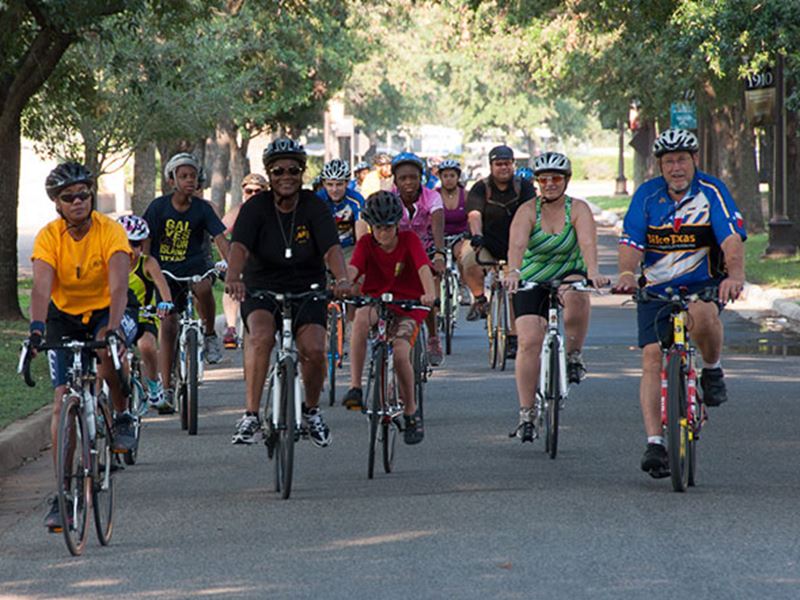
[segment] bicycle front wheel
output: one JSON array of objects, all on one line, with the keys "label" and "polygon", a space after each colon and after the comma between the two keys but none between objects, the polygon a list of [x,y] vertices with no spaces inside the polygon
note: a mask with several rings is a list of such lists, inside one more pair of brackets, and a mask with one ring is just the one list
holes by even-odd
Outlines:
[{"label": "bicycle front wheel", "polygon": [[416,412],[423,418],[424,392],[427,365],[425,359],[423,335],[421,331],[416,340],[412,350],[413,354],[414,382],[414,391],[416,403]]},{"label": "bicycle front wheel", "polygon": [[499,369],[504,371],[507,363],[507,344],[509,328],[508,296],[504,288],[499,291],[497,321],[497,331],[496,335],[497,341],[497,358]]},{"label": "bicycle front wheel", "polygon": [[293,474],[293,467],[296,417],[295,412],[294,383],[296,375],[294,363],[290,360],[285,360],[279,367],[279,377],[281,382],[280,413],[276,446],[276,491],[281,494],[282,499],[288,499],[291,493]]},{"label": "bicycle front wheel", "polygon": [[454,305],[457,306],[454,296],[454,277],[451,271],[447,271],[443,278],[443,331],[445,338],[445,351],[448,356],[452,351],[452,338],[454,330]]},{"label": "bicycle front wheel", "polygon": [[384,472],[388,474],[392,471],[393,467],[398,429],[398,424],[393,420],[400,417],[398,413],[395,417],[396,407],[400,406],[397,397],[397,385],[396,376],[393,368],[387,362],[386,377],[386,384],[384,388],[386,391],[384,398],[379,437],[382,447],[383,462]]},{"label": "bicycle front wheel", "polygon": [[688,484],[689,467],[687,457],[689,441],[689,433],[686,406],[687,393],[685,373],[683,367],[683,358],[680,352],[676,350],[671,350],[667,357],[667,438],[670,473],[673,489],[677,492],[684,492]]},{"label": "bicycle front wheel", "polygon": [[498,352],[496,335],[497,309],[498,300],[496,292],[492,292],[486,317],[486,325],[489,348],[489,365],[491,369],[494,369],[497,363],[497,350]]},{"label": "bicycle front wheel", "polygon": [[64,400],[62,404],[57,441],[58,445],[57,460],[58,501],[62,524],[62,529],[67,547],[72,555],[77,556],[83,552],[88,534],[87,520],[91,497],[91,479],[87,475],[90,471],[90,442],[86,422],[83,416],[80,398],[73,395]]},{"label": "bicycle front wheel", "polygon": [[383,344],[379,344],[375,349],[372,361],[372,366],[374,370],[374,375],[371,379],[373,384],[369,406],[368,422],[369,430],[368,465],[368,479],[373,479],[378,441],[378,431],[385,402],[387,361],[386,348]]},{"label": "bicycle front wheel", "polygon": [[187,342],[186,346],[187,374],[186,397],[187,428],[189,435],[196,435],[198,428],[198,389],[199,367],[198,361],[199,351],[199,343],[197,331],[194,329],[189,329],[186,336]]},{"label": "bicycle front wheel", "polygon": [[551,459],[557,456],[560,403],[562,390],[560,388],[560,349],[557,337],[551,337],[548,343],[548,349],[549,355],[547,365],[548,372],[546,379],[545,401],[546,423],[546,438],[545,449]]},{"label": "bicycle front wheel", "polygon": [[115,499],[114,482],[112,475],[113,445],[112,422],[111,413],[107,399],[103,396],[99,396],[97,404],[96,415],[96,431],[92,469],[92,502],[96,532],[99,542],[103,545],[107,545],[111,538],[113,527],[113,519]]},{"label": "bicycle front wheel", "polygon": [[329,389],[329,406],[335,406],[336,374],[337,365],[339,358],[338,353],[340,320],[338,308],[333,307],[329,307],[328,312],[328,353],[327,370]]},{"label": "bicycle front wheel", "polygon": [[132,368],[130,385],[129,406],[129,411],[134,420],[134,432],[136,443],[133,449],[123,455],[124,461],[127,465],[131,465],[135,464],[138,457],[138,449],[140,441],[142,426],[142,418],[147,410],[147,395],[141,383],[141,375],[137,369]]}]

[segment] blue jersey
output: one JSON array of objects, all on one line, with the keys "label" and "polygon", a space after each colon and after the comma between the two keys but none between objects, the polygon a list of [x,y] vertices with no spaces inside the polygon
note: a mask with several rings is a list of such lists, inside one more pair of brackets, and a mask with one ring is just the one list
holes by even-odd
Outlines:
[{"label": "blue jersey", "polygon": [[636,190],[625,217],[619,243],[644,251],[643,272],[648,286],[659,293],[669,286],[696,284],[726,276],[721,244],[730,235],[737,234],[745,241],[746,235],[742,217],[725,185],[717,179],[697,170],[687,194],[678,203],[670,198],[664,178],[660,177],[647,181]]},{"label": "blue jersey", "polygon": [[340,202],[336,203],[331,200],[326,190],[323,188],[317,192],[317,195],[328,207],[335,220],[340,243],[343,248],[349,247],[355,245],[355,222],[360,218],[361,206],[363,203],[363,197],[356,192],[347,191],[345,195]]}]

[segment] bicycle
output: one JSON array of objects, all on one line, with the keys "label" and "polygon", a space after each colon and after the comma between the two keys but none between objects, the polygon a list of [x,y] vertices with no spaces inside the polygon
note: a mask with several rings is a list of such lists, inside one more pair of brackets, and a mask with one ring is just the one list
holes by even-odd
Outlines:
[{"label": "bicycle", "polygon": [[[594,291],[592,287],[586,287],[592,283],[584,277],[578,280],[566,281],[563,278],[577,273],[568,273],[557,279],[545,282],[529,282],[520,284],[518,292],[524,292],[539,287],[547,290],[549,301],[547,327],[540,354],[540,363],[539,378],[534,405],[534,439],[538,438],[544,428],[545,451],[551,459],[555,459],[558,451],[560,412],[567,400],[569,388],[566,365],[566,356],[563,329],[563,304],[560,294],[563,288],[584,292]],[[512,438],[517,432],[511,432]]]},{"label": "bicycle", "polygon": [[293,318],[292,301],[327,300],[331,295],[326,291],[311,290],[307,292],[297,293],[275,293],[267,291],[248,291],[249,296],[261,299],[270,298],[278,303],[282,317],[281,329],[276,334],[278,342],[276,356],[270,367],[266,380],[267,400],[264,404],[262,422],[264,430],[264,443],[267,448],[268,458],[275,461],[275,492],[280,493],[282,499],[288,499],[292,489],[294,458],[294,445],[297,440],[308,438],[308,430],[302,420],[302,412],[304,388],[299,367],[300,362],[292,327]]},{"label": "bicycle", "polygon": [[442,309],[438,316],[439,327],[445,337],[445,354],[450,355],[452,351],[452,340],[461,303],[461,289],[459,272],[453,254],[454,246],[465,237],[465,233],[445,237],[445,270],[440,282],[440,296],[442,304]]},{"label": "bicycle", "polygon": [[485,280],[485,286],[489,292],[489,307],[486,318],[486,326],[489,345],[489,364],[492,369],[498,368],[502,371],[506,368],[508,353],[507,342],[510,330],[511,318],[509,299],[504,283],[507,265],[505,260],[495,261],[480,261],[480,248],[476,253],[476,264],[489,268]]},{"label": "bicycle", "polygon": [[[107,341],[68,341],[41,344],[37,351],[66,350],[72,352],[72,363],[67,372],[67,390],[62,399],[61,413],[57,433],[56,473],[58,502],[62,521],[62,530],[68,550],[74,557],[83,553],[88,536],[88,510],[92,507],[96,534],[101,545],[107,545],[112,537],[115,493],[113,482],[113,424],[111,411],[105,394],[96,392],[97,378],[95,350],[109,349],[117,374],[123,384],[123,393],[128,395],[119,358],[119,341],[112,335]],[[30,372],[30,364],[33,356],[27,341],[23,343],[18,369],[28,386],[34,387],[36,383]]]},{"label": "bicycle", "polygon": [[[204,376],[204,352],[201,340],[204,340],[201,320],[194,315],[193,293],[190,286],[187,294],[186,305],[179,318],[179,328],[173,355],[173,381],[174,399],[180,414],[181,429],[188,430],[188,435],[196,435],[198,428],[198,387]],[[212,267],[203,274],[183,277],[177,276],[166,270],[162,271],[164,275],[181,284],[196,284],[210,276],[219,274],[218,268]]]},{"label": "bicycle", "polygon": [[670,310],[671,339],[660,340],[662,352],[661,387],[660,401],[662,429],[666,435],[669,469],[669,474],[663,471],[651,472],[651,476],[658,478],[670,476],[673,490],[679,493],[696,485],[697,473],[697,442],[704,424],[707,420],[706,408],[697,394],[696,349],[691,341],[687,327],[689,320],[688,305],[695,301],[718,302],[718,287],[712,286],[691,294],[686,287],[667,288],[663,294],[640,288],[632,298],[636,302],[662,301],[666,304],[662,310]]},{"label": "bicycle", "polygon": [[346,312],[342,301],[333,299],[328,303],[327,324],[327,343],[328,347],[327,356],[327,374],[329,390],[329,405],[334,407],[336,399],[336,370],[343,367],[344,349],[344,341],[346,325]]},{"label": "bicycle", "polygon": [[[368,468],[367,474],[369,479],[373,479],[378,444],[382,449],[382,460],[385,473],[390,473],[393,468],[397,434],[404,429],[400,419],[403,414],[403,404],[399,399],[397,382],[394,369],[393,346],[388,335],[388,326],[394,315],[388,307],[396,306],[405,310],[421,309],[426,311],[431,309],[413,300],[394,300],[392,293],[384,293],[379,298],[363,297],[346,301],[356,307],[375,306],[378,312],[378,318],[370,330],[369,344],[371,348],[367,382],[367,395],[361,412],[367,416],[369,427]],[[414,393],[417,400],[417,409],[422,416],[422,396],[418,394],[417,378],[415,377]]]}]

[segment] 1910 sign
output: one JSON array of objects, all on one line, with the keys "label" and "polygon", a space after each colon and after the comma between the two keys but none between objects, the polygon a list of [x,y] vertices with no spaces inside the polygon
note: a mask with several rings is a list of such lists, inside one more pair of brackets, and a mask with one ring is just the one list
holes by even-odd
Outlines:
[{"label": "1910 sign", "polygon": [[770,125],[774,123],[775,101],[776,97],[775,78],[772,70],[768,69],[762,72],[748,76],[745,81],[746,86],[745,99],[747,117],[751,124],[757,126]]}]

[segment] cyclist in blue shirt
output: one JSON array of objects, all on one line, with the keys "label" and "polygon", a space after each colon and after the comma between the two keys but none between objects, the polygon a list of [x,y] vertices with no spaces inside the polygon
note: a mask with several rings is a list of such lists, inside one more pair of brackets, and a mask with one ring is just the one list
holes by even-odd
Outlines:
[{"label": "cyclist in blue shirt", "polygon": [[323,186],[317,193],[318,197],[327,204],[335,220],[340,243],[345,254],[345,258],[348,263],[356,242],[356,223],[359,219],[364,200],[358,192],[347,189],[347,184],[350,179],[350,168],[348,162],[340,159],[334,159],[324,165],[321,174]]},{"label": "cyclist in blue shirt", "polygon": [[[746,235],[742,218],[726,186],[719,180],[698,170],[698,140],[692,132],[671,128],[659,135],[652,148],[662,175],[646,182],[636,190],[628,210],[619,242],[619,278],[616,288],[620,291],[633,291],[639,284],[655,292],[662,292],[668,287],[686,286],[691,292],[715,285],[719,286],[719,303],[695,302],[690,305],[688,327],[703,359],[704,366],[701,377],[702,399],[707,406],[717,406],[728,399],[720,361],[724,328],[718,316],[722,306],[738,297],[744,285],[744,242]],[[654,300],[637,306],[639,345],[643,350],[640,400],[648,442],[641,464],[641,469],[656,476],[668,475],[667,455],[661,430],[660,397],[661,340],[670,335],[669,314],[662,303]],[[638,283],[635,272],[640,264],[642,268]]]},{"label": "cyclist in blue shirt", "polygon": [[348,184],[348,190],[355,191],[361,194],[361,185],[367,175],[370,171],[370,165],[367,161],[362,161],[353,166],[353,179]]}]

